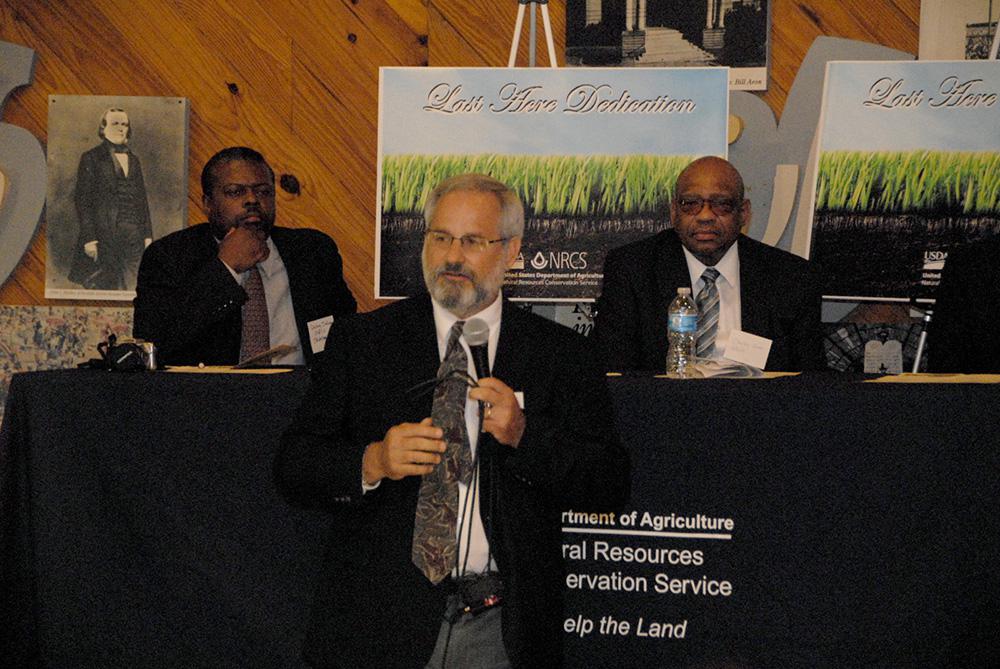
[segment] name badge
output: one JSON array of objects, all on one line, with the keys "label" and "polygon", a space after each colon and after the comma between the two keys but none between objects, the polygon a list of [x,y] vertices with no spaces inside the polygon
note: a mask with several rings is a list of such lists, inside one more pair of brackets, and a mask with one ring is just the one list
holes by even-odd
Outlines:
[{"label": "name badge", "polygon": [[731,331],[723,356],[728,359],[760,369],[765,368],[772,340],[742,331]]},{"label": "name badge", "polygon": [[324,351],[328,333],[330,328],[334,321],[333,316],[330,315],[308,322],[307,326],[309,334],[311,347],[314,354],[318,354]]}]

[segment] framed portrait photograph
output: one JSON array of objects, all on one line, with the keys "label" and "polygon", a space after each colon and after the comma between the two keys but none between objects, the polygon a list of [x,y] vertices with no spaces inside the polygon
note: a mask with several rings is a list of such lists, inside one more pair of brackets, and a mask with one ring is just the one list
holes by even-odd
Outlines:
[{"label": "framed portrait photograph", "polygon": [[185,226],[187,206],[188,100],[183,98],[151,97],[53,95],[49,97],[48,180],[46,215],[46,298],[122,301],[134,298],[137,268],[143,252],[152,240]]}]

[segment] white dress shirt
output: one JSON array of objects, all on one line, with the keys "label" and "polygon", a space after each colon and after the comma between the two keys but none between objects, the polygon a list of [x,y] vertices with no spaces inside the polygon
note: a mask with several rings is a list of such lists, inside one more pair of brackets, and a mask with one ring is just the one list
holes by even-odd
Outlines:
[{"label": "white dress shirt", "polygon": [[128,177],[129,171],[129,164],[128,153],[122,152],[112,152],[112,154],[115,159],[121,167],[125,176]]},{"label": "white dress shirt", "polygon": [[[741,330],[741,309],[740,268],[738,250],[738,242],[736,240],[714,267],[720,274],[716,281],[720,302],[720,310],[715,350],[711,358],[722,358],[731,332]],[[696,298],[705,283],[701,277],[707,267],[686,248],[682,247],[687,264],[692,288],[692,297]]]}]

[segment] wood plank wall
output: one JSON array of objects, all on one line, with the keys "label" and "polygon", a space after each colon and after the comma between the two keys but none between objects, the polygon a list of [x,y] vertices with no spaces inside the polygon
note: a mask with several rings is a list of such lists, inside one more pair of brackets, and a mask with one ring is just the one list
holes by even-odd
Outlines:
[{"label": "wood plank wall", "polygon": [[[380,306],[373,296],[374,226],[376,165],[378,70],[381,65],[505,66],[517,9],[516,0],[89,0],[0,0],[0,39],[34,48],[38,57],[33,84],[14,91],[4,110],[3,121],[24,127],[45,143],[48,94],[179,96],[191,99],[189,222],[201,221],[198,175],[205,160],[221,147],[236,144],[251,145],[266,155],[277,173],[295,174],[303,187],[300,196],[279,193],[279,223],[320,228],[336,239],[344,256],[346,277],[363,311]],[[772,77],[764,98],[779,116],[803,56],[816,36],[829,35],[875,42],[916,54],[918,39],[919,0],[773,0]],[[52,301],[44,299],[44,224],[20,264],[0,290],[0,304],[92,304],[83,302]],[[565,19],[565,0],[552,0],[550,7],[557,50],[562,63]],[[527,63],[526,28],[518,64]]]}]

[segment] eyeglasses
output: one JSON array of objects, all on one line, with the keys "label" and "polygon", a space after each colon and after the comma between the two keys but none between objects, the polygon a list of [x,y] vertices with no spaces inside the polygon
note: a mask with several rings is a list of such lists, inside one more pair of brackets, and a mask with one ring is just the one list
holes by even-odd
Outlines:
[{"label": "eyeglasses", "polygon": [[510,238],[500,238],[491,240],[475,235],[465,235],[460,237],[456,237],[446,232],[434,230],[429,230],[425,232],[425,239],[431,248],[439,250],[446,250],[450,248],[455,240],[459,240],[463,252],[467,254],[476,254],[485,252],[490,245],[505,242]]},{"label": "eyeglasses", "polygon": [[254,186],[243,184],[227,184],[221,188],[221,192],[226,198],[233,199],[238,199],[246,196],[251,190],[258,199],[265,199],[273,197],[275,193],[275,188],[271,185],[263,184]]},{"label": "eyeglasses", "polygon": [[677,205],[681,212],[688,215],[694,215],[700,213],[707,202],[712,212],[717,216],[731,216],[741,203],[738,199],[716,197],[710,198],[703,198],[696,196],[683,196],[676,199]]}]

